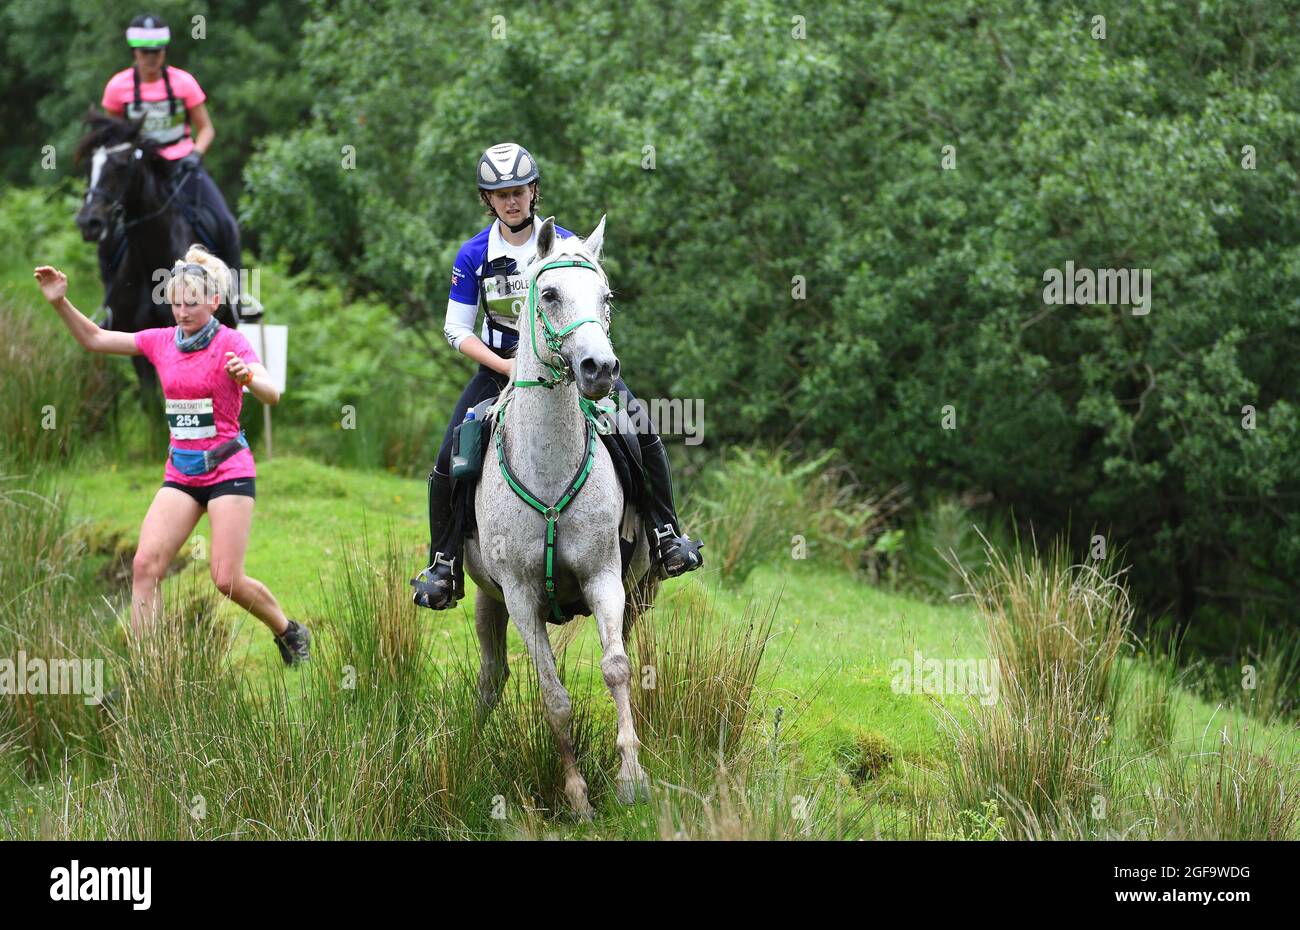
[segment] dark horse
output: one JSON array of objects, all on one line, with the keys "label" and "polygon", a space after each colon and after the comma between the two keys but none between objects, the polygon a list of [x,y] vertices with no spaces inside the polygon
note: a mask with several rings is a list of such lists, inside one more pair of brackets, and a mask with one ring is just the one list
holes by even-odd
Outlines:
[{"label": "dark horse", "polygon": [[[76,147],[76,156],[86,169],[89,185],[76,220],[85,241],[98,243],[105,294],[103,305],[106,329],[134,333],[148,328],[174,326],[174,318],[162,291],[166,275],[191,244],[200,240],[180,204],[184,175],[171,184],[171,167],[158,153],[159,145],[141,135],[141,124],[91,112],[85,120],[89,130]],[[143,395],[151,397],[156,385],[156,371],[142,356],[132,358]],[[224,325],[236,326],[234,314],[225,302],[216,314]]]}]

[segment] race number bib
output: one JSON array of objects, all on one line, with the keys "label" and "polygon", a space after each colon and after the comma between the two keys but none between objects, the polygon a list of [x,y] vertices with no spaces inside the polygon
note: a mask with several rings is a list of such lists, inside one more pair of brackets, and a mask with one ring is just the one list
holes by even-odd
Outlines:
[{"label": "race number bib", "polygon": [[212,398],[208,398],[179,400],[167,398],[165,404],[165,412],[172,439],[198,439],[216,437]]},{"label": "race number bib", "polygon": [[168,101],[142,101],[138,104],[133,102],[127,105],[127,116],[133,120],[144,116],[143,131],[145,136],[160,143],[174,143],[183,138],[186,116],[186,107],[178,102],[174,113],[169,113]]},{"label": "race number bib", "polygon": [[507,328],[517,329],[517,320],[524,309],[528,289],[526,277],[520,273],[487,276],[483,281],[484,295],[488,309],[494,321]]}]

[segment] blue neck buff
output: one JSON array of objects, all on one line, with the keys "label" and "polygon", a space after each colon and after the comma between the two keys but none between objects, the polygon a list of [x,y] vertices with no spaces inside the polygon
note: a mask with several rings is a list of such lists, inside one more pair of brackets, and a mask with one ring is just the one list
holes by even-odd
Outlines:
[{"label": "blue neck buff", "polygon": [[221,326],[220,322],[214,315],[202,328],[188,337],[184,336],[181,327],[177,326],[175,332],[175,345],[182,352],[194,352],[206,348],[212,340]]}]

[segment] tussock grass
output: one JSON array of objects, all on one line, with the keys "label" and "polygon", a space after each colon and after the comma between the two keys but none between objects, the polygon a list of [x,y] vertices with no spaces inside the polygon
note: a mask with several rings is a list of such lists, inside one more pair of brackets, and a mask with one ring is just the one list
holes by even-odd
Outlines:
[{"label": "tussock grass", "polygon": [[793,558],[816,558],[854,569],[880,570],[880,561],[894,538],[888,535],[887,523],[906,503],[899,488],[880,494],[866,491],[847,469],[834,463],[834,448],[802,463],[793,462],[787,452],[737,448],[704,475],[699,492],[691,499],[694,512],[688,524],[700,527],[699,536],[708,539],[710,566],[715,566],[725,584],[739,587],[760,563]]},{"label": "tussock grass", "polygon": [[1255,668],[1255,688],[1246,690],[1243,702],[1254,715],[1265,721],[1300,721],[1300,631],[1292,630],[1290,636],[1271,633],[1261,636],[1259,643],[1249,650],[1248,659]]},{"label": "tussock grass", "polygon": [[[22,308],[5,299],[0,299],[0,331],[6,335],[0,350],[0,433],[5,439],[0,445],[0,454],[14,467],[30,468],[34,465],[65,460],[85,445],[87,439],[102,430],[122,381],[104,359],[85,353],[57,322],[36,319],[38,311]],[[43,306],[45,312],[52,315],[53,311]]]},{"label": "tussock grass", "polygon": [[1180,752],[1164,753],[1158,757],[1155,782],[1140,794],[1139,809],[1148,820],[1144,826],[1154,835],[1171,839],[1293,840],[1300,831],[1300,758],[1276,741],[1265,743],[1251,723],[1234,722],[1203,733],[1196,746]]},{"label": "tussock grass", "polygon": [[1111,563],[1073,565],[1061,550],[987,554],[988,566],[969,586],[1001,676],[998,703],[942,716],[951,750],[918,757],[890,731],[846,728],[846,755],[832,752],[827,773],[807,765],[826,756],[826,719],[804,719],[813,696],[772,686],[786,653],[770,649],[776,635],[791,643],[777,603],[752,602],[733,618],[714,608],[723,592],[676,584],[630,632],[634,712],[651,789],[648,801],[627,809],[614,800],[613,781],[619,763],[613,710],[590,636],[562,654],[561,673],[573,699],[573,736],[597,819],[583,824],[568,816],[559,761],[530,660],[512,644],[512,673],[497,709],[483,721],[477,712],[477,652],[465,638],[450,654],[436,624],[406,602],[407,562],[393,530],[342,549],[304,617],[315,633],[313,661],[301,669],[250,669],[211,587],[199,576],[171,586],[157,635],[124,649],[113,615],[85,594],[82,534],[66,524],[60,497],[12,480],[0,500],[13,531],[0,535],[5,641],[60,642],[74,653],[104,656],[125,693],[112,710],[39,701],[21,726],[12,701],[0,708],[0,766],[0,836],[23,838],[546,838],[725,839],[1226,837],[1297,837],[1295,754],[1233,721],[1197,742],[1185,739],[1188,696],[1162,655],[1124,658],[1129,617],[1120,574]]},{"label": "tussock grass", "polygon": [[972,703],[969,721],[961,722],[950,712],[942,711],[944,725],[953,738],[954,751],[949,768],[950,793],[956,809],[977,811],[991,799],[1006,813],[1008,836],[1044,835],[1084,815],[1092,799],[1112,792],[1115,758],[1111,749],[1115,705],[1119,692],[1117,663],[1128,638],[1132,613],[1120,572],[1110,560],[1075,565],[1060,541],[1043,553],[1018,546],[1008,557],[990,545],[986,549],[987,571],[978,577],[964,571],[971,597],[984,620],[989,652],[1000,672],[1000,698],[992,705]]},{"label": "tussock grass", "polygon": [[1186,675],[1180,669],[1178,643],[1174,638],[1163,645],[1153,642],[1138,652],[1136,659],[1122,663],[1119,677],[1123,683],[1121,690],[1126,697],[1119,715],[1131,729],[1136,745],[1143,750],[1160,752],[1171,747],[1175,735],[1178,695]]},{"label": "tussock grass", "polygon": [[1057,541],[1045,555],[1017,544],[1009,557],[991,545],[986,548],[988,573],[980,578],[965,574],[977,610],[983,615],[991,654],[997,661],[1004,681],[1013,697],[1024,703],[1068,697],[1076,710],[1113,714],[1117,691],[1117,660],[1129,641],[1133,611],[1123,582],[1123,573],[1113,558],[1073,564],[1064,543]]},{"label": "tussock grass", "polygon": [[[598,834],[570,819],[553,735],[545,719],[531,662],[518,659],[496,711],[481,720],[477,705],[477,655],[433,659],[425,626],[405,597],[405,557],[391,530],[380,544],[346,547],[337,572],[324,581],[319,610],[313,613],[314,657],[306,666],[252,684],[233,651],[229,622],[218,618],[216,593],[196,576],[167,598],[157,631],[111,658],[124,692],[109,712],[95,708],[105,743],[95,756],[75,755],[45,771],[45,786],[4,824],[8,835],[31,838],[188,839],[269,838],[501,838]],[[754,610],[742,625],[721,622],[705,599],[686,597],[647,616],[634,630],[635,665],[653,665],[655,687],[634,690],[644,760],[653,780],[651,800],[640,808],[622,809],[613,800],[613,778],[619,764],[613,708],[600,674],[585,674],[599,659],[568,650],[562,666],[574,703],[573,737],[593,805],[623,836],[653,838],[675,822],[674,835],[780,837],[843,835],[847,821],[822,794],[826,788],[790,781],[791,755],[762,733],[758,675],[775,609]]]},{"label": "tussock grass", "polygon": [[[0,474],[0,606],[0,658],[11,662],[16,677],[28,678],[19,660],[39,660],[50,674],[43,687],[53,691],[56,676],[62,685],[76,684],[81,679],[55,674],[59,664],[93,659],[101,655],[100,635],[112,624],[94,602],[82,546],[67,518],[62,497],[31,478]],[[32,780],[46,772],[51,761],[83,749],[95,753],[100,747],[98,708],[86,703],[88,682],[80,682],[84,693],[33,693],[13,682],[14,689],[29,692],[0,695],[0,745],[8,745],[14,759],[21,758],[22,777]]]},{"label": "tussock grass", "polygon": [[775,618],[775,604],[764,608],[752,603],[738,623],[718,623],[718,615],[699,588],[689,588],[634,627],[629,652],[634,671],[633,712],[640,740],[657,755],[733,759],[756,721],[759,711],[756,692],[760,668]]}]

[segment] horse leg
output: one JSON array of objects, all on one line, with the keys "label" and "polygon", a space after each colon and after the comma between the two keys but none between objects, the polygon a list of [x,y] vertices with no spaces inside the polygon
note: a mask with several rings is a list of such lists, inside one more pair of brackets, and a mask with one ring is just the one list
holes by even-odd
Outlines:
[{"label": "horse leg", "polygon": [[606,571],[593,576],[583,588],[585,597],[595,616],[603,651],[601,666],[604,679],[616,706],[618,731],[617,744],[622,760],[616,780],[616,795],[621,804],[632,804],[649,793],[649,782],[639,762],[639,740],[636,734],[630,702],[631,670],[623,639],[623,616],[625,604],[625,592],[616,571]]},{"label": "horse leg", "polygon": [[475,624],[480,646],[480,668],[478,682],[480,701],[477,720],[481,723],[497,704],[503,687],[509,675],[506,647],[506,633],[508,618],[505,606],[483,592],[477,591],[475,605]]},{"label": "horse leg", "polygon": [[589,820],[594,813],[587,796],[587,785],[578,767],[571,732],[572,709],[569,695],[559,678],[540,605],[529,598],[512,597],[507,591],[507,609],[531,656],[537,671],[545,715],[556,739],[564,772],[566,795],[575,814]]}]

